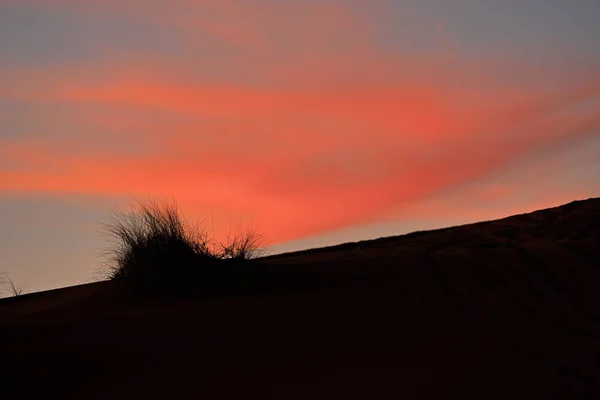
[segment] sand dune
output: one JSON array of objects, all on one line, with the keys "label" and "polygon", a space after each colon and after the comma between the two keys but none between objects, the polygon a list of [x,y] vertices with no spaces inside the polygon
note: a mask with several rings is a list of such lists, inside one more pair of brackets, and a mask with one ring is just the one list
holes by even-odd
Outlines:
[{"label": "sand dune", "polygon": [[66,398],[219,398],[252,397],[287,399],[326,398],[430,398],[527,399],[600,398],[600,199],[592,199],[500,220],[269,257],[238,276],[230,293],[185,300],[140,300],[126,294],[111,281],[28,295],[0,301],[0,339],[5,346],[2,356],[3,376],[9,398],[36,398],[40,396]]}]

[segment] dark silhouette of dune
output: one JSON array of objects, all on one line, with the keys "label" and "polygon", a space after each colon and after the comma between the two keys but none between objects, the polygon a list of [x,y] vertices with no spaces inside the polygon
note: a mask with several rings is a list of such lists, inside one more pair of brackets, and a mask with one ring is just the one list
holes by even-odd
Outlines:
[{"label": "dark silhouette of dune", "polygon": [[137,298],[112,281],[28,295],[0,301],[0,341],[5,345],[2,355],[4,393],[10,398],[232,398],[351,398],[600,399],[600,199],[591,199],[500,220],[261,258],[250,265],[226,269],[218,291],[207,291],[195,297],[164,299]]}]

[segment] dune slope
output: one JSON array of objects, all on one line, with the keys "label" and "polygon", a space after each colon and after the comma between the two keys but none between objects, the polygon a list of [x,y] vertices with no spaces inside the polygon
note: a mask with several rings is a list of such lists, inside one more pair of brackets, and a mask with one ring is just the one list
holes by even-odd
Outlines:
[{"label": "dune slope", "polygon": [[226,295],[190,299],[144,301],[125,295],[112,281],[41,293],[0,301],[0,339],[5,346],[2,354],[3,376],[9,398],[34,398],[57,395],[61,398],[220,398],[249,397],[298,399],[313,398],[478,398],[495,399],[600,398],[600,199],[592,199],[499,220],[269,257],[239,276],[236,290]]}]

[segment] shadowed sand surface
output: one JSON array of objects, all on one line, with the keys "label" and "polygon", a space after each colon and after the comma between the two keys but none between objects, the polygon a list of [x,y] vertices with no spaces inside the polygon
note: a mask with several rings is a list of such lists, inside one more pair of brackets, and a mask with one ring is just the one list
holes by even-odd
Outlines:
[{"label": "shadowed sand surface", "polygon": [[263,398],[286,399],[386,398],[561,399],[600,398],[600,199],[589,199],[554,208],[494,221],[270,257],[258,261],[250,271],[240,273],[229,293],[185,300],[140,300],[127,295],[113,282],[103,282],[28,295],[0,301],[0,339],[2,343],[3,394],[11,398],[166,398]]}]

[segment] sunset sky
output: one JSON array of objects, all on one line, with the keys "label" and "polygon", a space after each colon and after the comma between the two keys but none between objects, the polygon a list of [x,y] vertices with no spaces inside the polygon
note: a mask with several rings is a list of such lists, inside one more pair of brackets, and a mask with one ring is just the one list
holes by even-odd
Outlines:
[{"label": "sunset sky", "polygon": [[105,242],[99,231],[115,206],[125,207],[135,199],[174,198],[190,220],[204,219],[220,233],[240,224],[257,227],[278,252],[495,218],[600,195],[600,2],[596,0],[277,0],[0,0],[0,267],[29,292],[93,280]]}]

